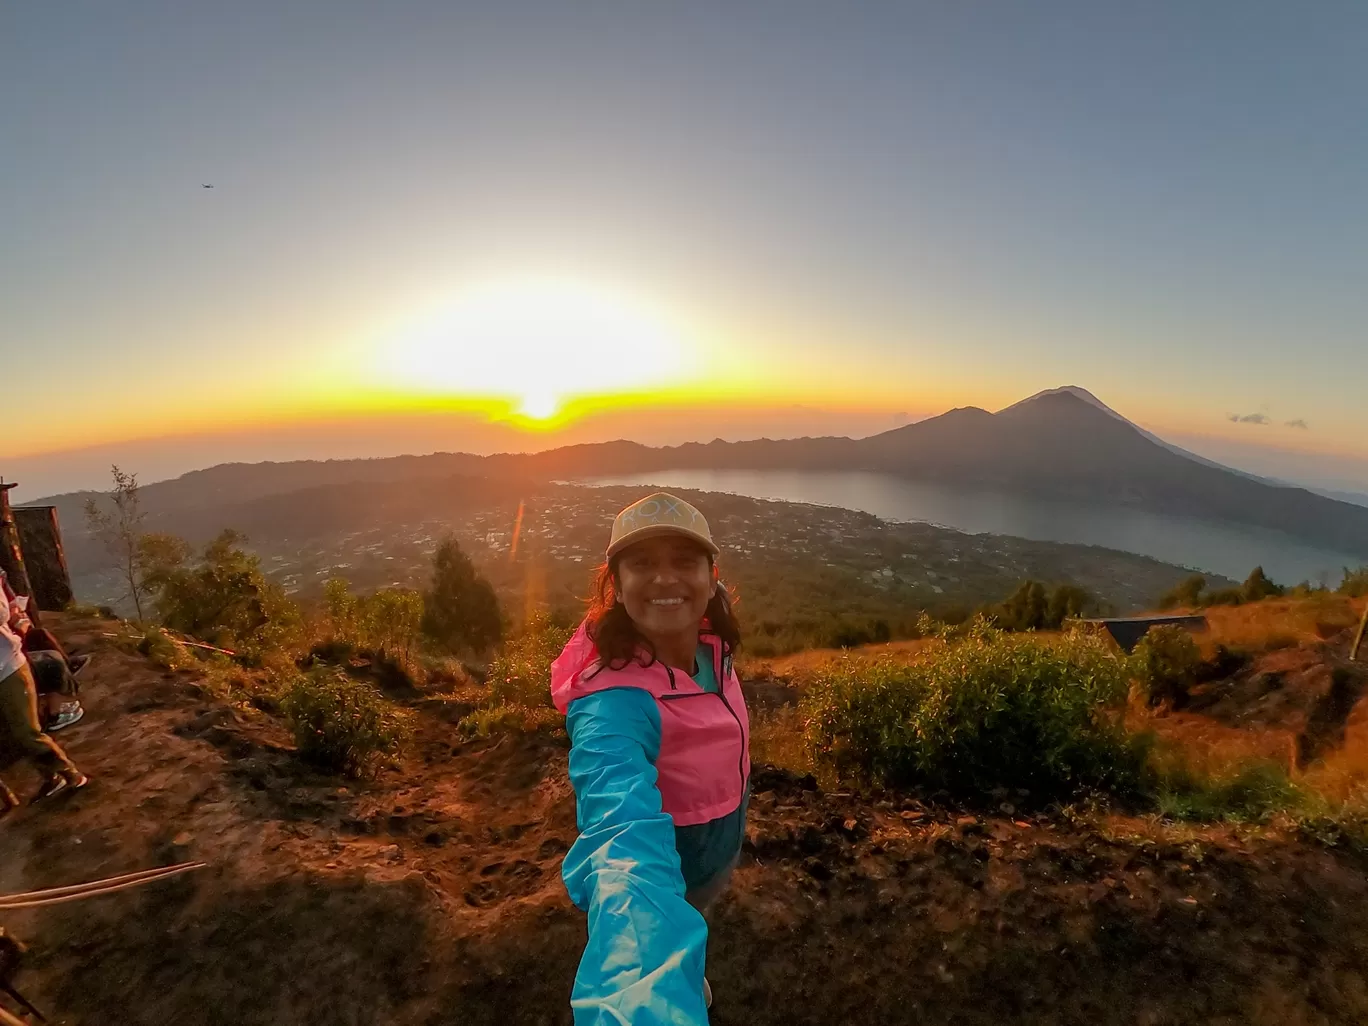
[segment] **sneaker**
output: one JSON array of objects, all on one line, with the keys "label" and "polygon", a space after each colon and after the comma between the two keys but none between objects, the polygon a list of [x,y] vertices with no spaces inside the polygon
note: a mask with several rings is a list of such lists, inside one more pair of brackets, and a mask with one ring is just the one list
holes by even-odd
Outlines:
[{"label": "sneaker", "polygon": [[89,779],[78,770],[71,769],[54,774],[45,780],[39,790],[31,800],[30,805],[57,795],[77,790],[89,783]]},{"label": "sneaker", "polygon": [[68,664],[70,672],[73,677],[77,677],[90,664],[92,657],[90,654],[84,654],[71,657]]},{"label": "sneaker", "polygon": [[45,732],[49,733],[61,730],[80,721],[84,715],[84,710],[79,702],[64,703],[60,708],[58,714],[45,728]]}]

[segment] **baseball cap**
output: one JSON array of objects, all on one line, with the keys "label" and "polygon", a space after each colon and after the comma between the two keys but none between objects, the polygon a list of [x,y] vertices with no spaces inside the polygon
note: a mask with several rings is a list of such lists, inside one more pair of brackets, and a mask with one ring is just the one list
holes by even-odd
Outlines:
[{"label": "baseball cap", "polygon": [[719,555],[719,547],[713,542],[707,521],[699,510],[681,498],[662,491],[651,494],[633,503],[616,515],[605,558],[611,559],[629,545],[646,538],[668,534],[678,534],[695,540],[714,556]]}]

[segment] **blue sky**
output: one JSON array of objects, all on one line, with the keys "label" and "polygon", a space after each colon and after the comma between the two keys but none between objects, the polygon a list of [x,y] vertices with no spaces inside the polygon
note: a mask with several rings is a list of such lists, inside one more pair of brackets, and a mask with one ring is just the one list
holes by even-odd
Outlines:
[{"label": "blue sky", "polygon": [[[651,307],[684,343],[677,381],[642,381],[642,387],[754,407],[829,409],[834,427],[973,404],[995,409],[1042,388],[1078,383],[1147,428],[1264,471],[1274,463],[1323,484],[1368,490],[1368,289],[1368,6],[1361,4],[792,4],[722,4],[25,4],[0,14],[0,354],[13,388],[0,455],[10,458],[173,435],[191,466],[198,438],[317,432],[319,418],[387,418],[423,383],[388,380],[385,364],[416,320],[486,282],[573,281]],[[461,448],[464,418],[403,445]],[[673,434],[711,438],[705,416],[677,412]],[[49,411],[54,366],[73,409],[57,424]],[[572,353],[573,332],[547,352]]]}]

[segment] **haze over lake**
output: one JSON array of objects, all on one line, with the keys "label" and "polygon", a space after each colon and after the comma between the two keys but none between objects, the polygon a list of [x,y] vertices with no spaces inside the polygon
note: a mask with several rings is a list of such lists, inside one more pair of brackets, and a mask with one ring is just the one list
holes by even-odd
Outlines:
[{"label": "haze over lake", "polygon": [[1313,546],[1276,531],[1117,507],[1057,502],[1006,492],[957,488],[866,471],[832,472],[753,470],[667,470],[585,480],[589,485],[642,485],[734,493],[754,497],[837,506],[870,513],[889,520],[927,522],[970,533],[1004,534],[1038,540],[1097,545],[1127,551],[1241,580],[1258,564],[1278,583],[1292,584],[1304,580],[1336,585],[1344,568],[1363,565],[1363,558]]}]

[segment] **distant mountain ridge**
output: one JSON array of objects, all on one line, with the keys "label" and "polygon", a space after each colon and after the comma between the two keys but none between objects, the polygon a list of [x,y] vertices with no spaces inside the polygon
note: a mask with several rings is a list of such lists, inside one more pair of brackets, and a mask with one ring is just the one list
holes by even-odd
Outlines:
[{"label": "distant mountain ridge", "polygon": [[[866,470],[957,486],[991,489],[1061,501],[1120,506],[1278,530],[1310,543],[1368,557],[1368,508],[1232,470],[1165,443],[1122,417],[1084,389],[1072,386],[1044,391],[995,413],[970,406],[862,439],[832,437],[697,443],[656,449],[625,440],[570,446],[536,453],[481,456],[444,453],[370,460],[223,465],[145,487],[147,508],[156,512],[247,501],[308,487],[353,483],[372,486],[415,478],[462,476],[547,480],[619,475],[671,469]],[[85,492],[51,499],[63,517],[78,516]]]}]

